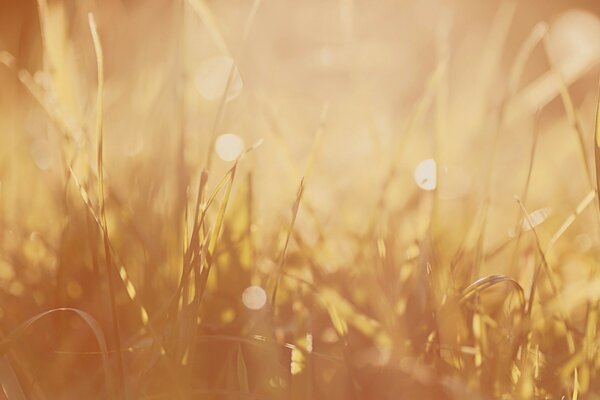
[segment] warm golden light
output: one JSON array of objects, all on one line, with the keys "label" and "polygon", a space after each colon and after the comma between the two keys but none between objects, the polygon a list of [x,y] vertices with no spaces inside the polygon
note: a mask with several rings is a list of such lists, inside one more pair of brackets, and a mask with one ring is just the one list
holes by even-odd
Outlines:
[{"label": "warm golden light", "polygon": [[227,161],[233,161],[237,159],[242,153],[244,149],[244,142],[242,138],[234,134],[229,133],[218,136],[215,142],[215,150],[217,154],[222,160]]},{"label": "warm golden light", "polygon": [[600,216],[597,186],[600,181],[600,0],[300,0],[108,0],[104,1],[0,0],[0,400],[104,399],[108,400],[227,399],[293,400],[480,399],[600,400]]},{"label": "warm golden light", "polygon": [[265,305],[267,300],[266,292],[262,287],[258,286],[249,286],[243,291],[242,296],[242,301],[245,307],[251,310],[258,310],[262,309]]},{"label": "warm golden light", "polygon": [[437,166],[435,160],[431,159],[427,159],[422,161],[415,167],[414,174],[414,179],[417,185],[422,189],[428,191],[434,190],[436,187],[436,182]]},{"label": "warm golden light", "polygon": [[550,215],[550,208],[545,208],[539,209],[532,212],[525,218],[523,219],[522,224],[522,229],[527,231],[532,229],[539,225],[547,219]]},{"label": "warm golden light", "polygon": [[[220,56],[214,56],[205,60],[196,71],[196,77],[195,81],[197,90],[206,100],[213,101],[217,100],[224,96],[227,88],[226,99],[230,101],[238,97],[242,90],[243,84],[241,77],[238,70],[233,61],[230,57]],[[227,85],[229,80],[229,88]]]}]

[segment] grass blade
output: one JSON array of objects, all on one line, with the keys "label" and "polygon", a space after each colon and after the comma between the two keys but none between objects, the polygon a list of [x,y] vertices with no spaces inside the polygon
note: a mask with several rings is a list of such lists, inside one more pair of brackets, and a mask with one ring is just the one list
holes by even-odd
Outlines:
[{"label": "grass blade", "polygon": [[[121,340],[118,311],[116,304],[116,290],[113,279],[114,271],[112,260],[105,209],[103,159],[103,103],[104,69],[103,54],[96,23],[93,14],[89,12],[88,17],[88,21],[96,56],[98,86],[97,87],[96,112],[96,119],[95,132],[97,140],[97,146],[98,194],[100,211],[99,215],[103,233],[103,239],[105,255],[106,270],[109,292],[109,297],[115,343],[117,349],[121,348]],[[116,352],[118,372],[118,378],[123,391],[122,396],[126,393],[125,385],[124,366],[121,352]],[[127,286],[129,293],[133,286]]]},{"label": "grass blade", "polygon": [[237,371],[238,383],[240,391],[244,393],[248,393],[250,392],[249,388],[248,377],[247,367],[245,362],[241,345],[238,345],[237,360]]},{"label": "grass blade", "polygon": [[113,374],[110,367],[108,354],[109,354],[104,335],[97,321],[88,313],[75,308],[56,308],[38,314],[30,318],[15,329],[5,338],[0,341],[0,356],[5,356],[18,339],[32,326],[41,319],[52,314],[64,312],[74,313],[82,319],[88,326],[94,335],[101,353],[107,394],[114,394],[116,389],[113,384]]},{"label": "grass blade", "polygon": [[463,290],[459,301],[464,301],[477,294],[500,283],[507,282],[514,288],[518,295],[522,307],[522,311],[525,311],[525,300],[524,291],[520,284],[515,280],[508,276],[498,274],[494,274],[479,279],[471,284]]},{"label": "grass blade", "polygon": [[14,370],[11,365],[9,360],[7,356],[0,357],[0,385],[2,389],[4,394],[8,400],[25,400],[26,398],[18,378]]},{"label": "grass blade", "polygon": [[[565,336],[569,351],[571,355],[575,352],[575,344],[573,336],[569,326],[570,325],[568,312],[566,311],[562,297],[559,292],[558,283],[554,274],[554,272],[547,261],[547,259],[534,225],[535,225],[525,207],[518,197],[516,197],[517,202],[521,208],[524,215],[531,227],[531,232],[533,233],[537,250],[541,260],[541,265],[544,269],[553,293],[559,305],[559,311],[565,330]],[[530,313],[537,284],[536,279],[538,275],[537,270],[534,274],[534,279],[532,283],[532,287],[529,302],[529,307],[527,311]]]},{"label": "grass blade", "polygon": [[[595,124],[595,128],[594,143],[595,141],[594,150],[595,167],[596,177],[596,192],[600,191],[600,92],[598,98],[596,114]],[[598,198],[599,206],[600,211],[600,198]]]},{"label": "grass blade", "polygon": [[188,0],[188,2],[203,24],[220,52],[225,55],[231,55],[230,51],[213,12],[212,11],[205,0]]}]

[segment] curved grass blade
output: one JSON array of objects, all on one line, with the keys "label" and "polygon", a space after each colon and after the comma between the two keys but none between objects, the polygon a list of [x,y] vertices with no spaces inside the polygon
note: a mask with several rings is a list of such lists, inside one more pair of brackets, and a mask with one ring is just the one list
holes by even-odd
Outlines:
[{"label": "curved grass blade", "polygon": [[509,276],[498,274],[494,274],[479,279],[472,283],[464,289],[460,297],[460,301],[463,302],[475,295],[483,291],[500,283],[509,283],[517,293],[522,307],[522,311],[525,311],[525,297],[523,288],[518,282]]},{"label": "curved grass blade", "polygon": [[15,343],[25,332],[29,328],[41,319],[51,314],[59,312],[70,312],[75,314],[81,318],[88,326],[94,335],[100,350],[101,355],[107,393],[114,393],[115,389],[113,382],[114,377],[110,367],[108,354],[109,354],[104,335],[100,326],[96,320],[88,313],[75,308],[56,308],[38,314],[30,318],[15,329],[5,338],[0,341],[0,356],[5,356]]}]

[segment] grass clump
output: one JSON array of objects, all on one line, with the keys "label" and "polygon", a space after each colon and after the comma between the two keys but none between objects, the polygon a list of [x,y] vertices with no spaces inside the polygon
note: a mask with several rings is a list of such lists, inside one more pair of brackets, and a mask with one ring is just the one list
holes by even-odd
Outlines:
[{"label": "grass clump", "polygon": [[[555,1],[544,11],[509,0],[470,10],[467,0],[431,11],[411,3],[238,1],[229,4],[199,0],[175,2],[85,4],[40,0],[35,4],[0,3],[1,14],[15,17],[0,30],[0,129],[0,385],[5,399],[381,399],[414,398],[449,399],[600,399],[598,343],[600,208],[597,196],[600,129],[596,83],[600,53],[594,34],[600,31],[599,10],[569,10]],[[489,24],[461,24],[475,15]],[[406,40],[409,34],[422,36],[422,44]],[[282,18],[282,3],[295,10]]]}]

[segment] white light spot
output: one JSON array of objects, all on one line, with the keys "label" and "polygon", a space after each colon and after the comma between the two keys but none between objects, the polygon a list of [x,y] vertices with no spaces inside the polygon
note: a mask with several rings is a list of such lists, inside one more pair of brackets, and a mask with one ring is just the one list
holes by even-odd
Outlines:
[{"label": "white light spot", "polygon": [[228,102],[235,99],[240,93],[243,87],[243,83],[238,70],[232,58],[223,56],[215,56],[205,60],[197,70],[195,79],[196,87],[201,96],[210,101],[220,100],[224,93],[226,88],[230,73],[233,67],[233,74],[226,98]]},{"label": "white light spot", "polygon": [[414,173],[414,178],[417,185],[422,189],[428,191],[434,190],[436,187],[436,163],[434,159],[427,159],[420,162],[416,167]]},{"label": "white light spot", "polygon": [[539,209],[532,212],[522,222],[522,229],[526,231],[530,230],[534,228],[543,222],[549,217],[550,213],[550,208],[545,208]]},{"label": "white light spot", "polygon": [[221,135],[216,139],[215,144],[215,150],[217,154],[222,160],[227,161],[231,161],[235,160],[240,156],[244,149],[244,142],[242,138],[234,134],[229,133]]},{"label": "white light spot", "polygon": [[254,310],[259,310],[265,306],[267,299],[266,293],[262,287],[258,286],[250,286],[245,289],[242,295],[242,301],[245,306],[249,309]]}]

